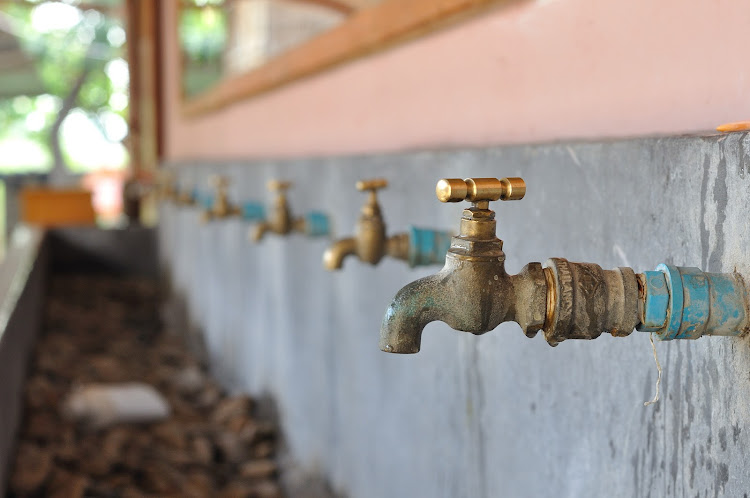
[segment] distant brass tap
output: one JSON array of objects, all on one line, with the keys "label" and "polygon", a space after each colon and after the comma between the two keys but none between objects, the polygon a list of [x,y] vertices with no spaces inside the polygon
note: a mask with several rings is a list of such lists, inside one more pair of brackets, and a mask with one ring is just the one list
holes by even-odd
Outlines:
[{"label": "distant brass tap", "polygon": [[369,192],[368,198],[361,210],[361,214],[356,226],[354,237],[338,240],[326,250],[323,259],[324,267],[329,270],[342,269],[343,261],[348,255],[356,255],[361,261],[374,265],[378,264],[383,257],[387,255],[397,259],[409,262],[410,266],[424,265],[442,261],[449,245],[450,233],[411,227],[409,232],[396,234],[390,237],[386,237],[386,228],[376,194],[377,190],[387,187],[388,183],[385,179],[373,179],[356,182],[356,190]]},{"label": "distant brass tap", "polygon": [[176,195],[176,204],[184,206],[192,206],[198,203],[195,193],[194,189],[189,188],[178,191]]},{"label": "distant brass tap", "polygon": [[228,194],[229,180],[223,176],[216,176],[211,179],[215,192],[211,205],[202,212],[201,219],[204,223],[212,220],[223,219],[241,215],[241,209],[231,203],[228,198]]},{"label": "distant brass tap", "polygon": [[328,218],[325,214],[313,211],[304,216],[296,218],[292,216],[286,193],[293,186],[292,182],[286,181],[272,180],[267,185],[268,190],[277,194],[267,220],[263,221],[249,234],[251,239],[256,242],[261,241],[268,232],[284,236],[294,232],[300,232],[310,236],[318,236],[327,235],[329,231],[328,224]]},{"label": "distant brass tap", "polygon": [[177,205],[186,206],[193,206],[199,204],[199,193],[192,183],[183,183],[181,188],[177,188],[177,183],[175,180],[174,185],[174,201]]},{"label": "distant brass tap", "polygon": [[156,192],[158,200],[163,201],[170,201],[180,205],[190,205],[194,203],[193,193],[191,189],[185,190],[184,191],[179,189],[174,170],[165,169],[159,170],[156,186]]},{"label": "distant brass tap", "polygon": [[342,269],[343,261],[348,255],[355,255],[362,261],[375,265],[387,254],[398,259],[407,259],[406,249],[408,242],[406,234],[399,234],[389,239],[386,235],[386,228],[377,198],[377,190],[387,187],[388,183],[384,178],[358,181],[355,188],[360,191],[369,191],[369,197],[363,206],[354,237],[339,240],[326,250],[323,259],[324,267],[329,270]]},{"label": "distant brass tap", "polygon": [[162,170],[158,176],[157,189],[157,198],[161,201],[177,201],[178,197],[178,192],[174,172],[170,170]]}]

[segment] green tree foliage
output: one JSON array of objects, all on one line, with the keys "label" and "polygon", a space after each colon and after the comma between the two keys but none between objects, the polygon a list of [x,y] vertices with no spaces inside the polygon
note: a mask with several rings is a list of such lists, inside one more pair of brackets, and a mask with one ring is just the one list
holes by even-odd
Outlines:
[{"label": "green tree foliage", "polygon": [[[57,169],[66,166],[79,170],[86,165],[76,158],[76,152],[64,139],[66,133],[61,133],[65,120],[74,114],[84,114],[93,126],[88,128],[100,130],[99,141],[103,137],[116,142],[124,140],[122,131],[127,118],[127,72],[118,79],[111,61],[120,61],[120,67],[125,67],[123,62],[125,34],[121,19],[107,15],[107,8],[84,10],[66,2],[35,2],[0,5],[0,15],[9,20],[25,51],[32,55],[46,94],[32,96],[23,96],[0,100],[0,151],[4,139],[23,133],[25,139],[37,142]],[[0,156],[0,168],[23,164],[7,165]],[[102,7],[113,4],[104,0]],[[86,2],[95,5],[100,2]]]},{"label": "green tree foliage", "polygon": [[183,61],[183,90],[186,95],[192,96],[200,93],[214,86],[223,77],[222,59],[228,40],[228,15],[223,0],[194,0],[188,4],[184,4],[180,12],[179,27],[179,37]]}]

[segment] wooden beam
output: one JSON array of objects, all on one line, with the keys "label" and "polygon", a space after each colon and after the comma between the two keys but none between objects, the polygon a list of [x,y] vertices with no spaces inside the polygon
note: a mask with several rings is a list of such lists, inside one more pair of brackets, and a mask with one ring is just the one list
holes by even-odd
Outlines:
[{"label": "wooden beam", "polygon": [[373,53],[445,26],[450,23],[488,9],[522,1],[521,0],[386,0],[381,5],[359,11],[342,24],[300,46],[280,55],[257,69],[222,81],[213,88],[190,99],[183,97],[182,114],[188,118],[217,110],[233,103],[311,75],[361,56]]},{"label": "wooden beam", "polygon": [[130,74],[130,109],[129,124],[130,129],[129,144],[132,168],[136,171],[143,170],[152,170],[157,166],[160,141],[158,75],[157,71],[158,39],[156,16],[158,8],[153,0],[126,0],[127,11],[128,55]]}]

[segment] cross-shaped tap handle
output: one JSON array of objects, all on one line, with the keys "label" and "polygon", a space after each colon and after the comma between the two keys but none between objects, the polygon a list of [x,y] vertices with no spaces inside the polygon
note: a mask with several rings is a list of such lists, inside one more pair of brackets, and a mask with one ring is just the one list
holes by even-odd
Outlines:
[{"label": "cross-shaped tap handle", "polygon": [[356,183],[356,189],[360,191],[370,191],[374,193],[376,190],[384,188],[388,186],[388,181],[385,179],[379,178],[377,179],[361,180]]},{"label": "cross-shaped tap handle", "polygon": [[290,181],[271,180],[267,184],[267,188],[269,191],[282,193],[286,191],[292,187],[292,182]]},{"label": "cross-shaped tap handle", "polygon": [[491,178],[442,179],[437,183],[436,190],[437,198],[442,202],[460,202],[466,200],[474,203],[501,200],[519,200],[523,198],[526,192],[526,185],[523,179],[516,177],[510,177],[501,179]]}]

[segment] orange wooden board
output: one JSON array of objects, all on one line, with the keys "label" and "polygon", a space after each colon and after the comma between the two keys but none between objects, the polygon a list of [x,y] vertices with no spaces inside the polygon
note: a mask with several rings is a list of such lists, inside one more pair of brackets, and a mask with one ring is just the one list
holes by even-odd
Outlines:
[{"label": "orange wooden board", "polygon": [[26,188],[21,191],[20,197],[21,213],[21,220],[25,223],[44,226],[89,225],[94,225],[96,221],[95,213],[93,208],[91,192],[77,189],[69,189],[63,190],[40,188]]}]

